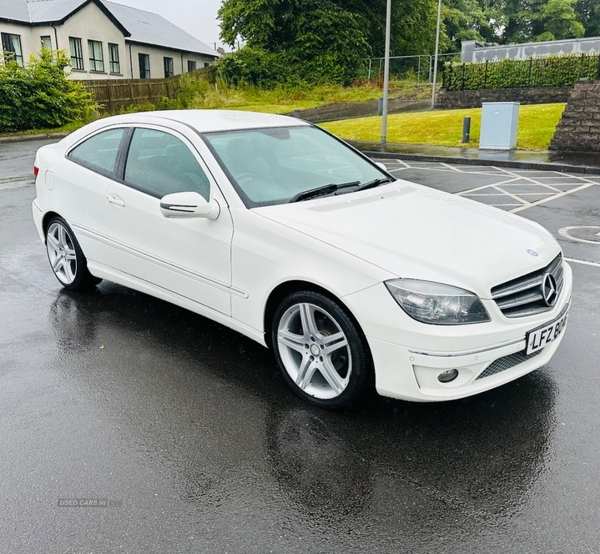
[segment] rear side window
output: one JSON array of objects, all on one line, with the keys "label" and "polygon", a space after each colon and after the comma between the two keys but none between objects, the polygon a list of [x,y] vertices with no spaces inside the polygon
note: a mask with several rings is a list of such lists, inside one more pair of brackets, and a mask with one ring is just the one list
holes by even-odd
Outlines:
[{"label": "rear side window", "polygon": [[168,194],[179,192],[197,192],[208,200],[210,188],[209,181],[194,155],[188,146],[178,138],[168,133],[150,129],[137,128],[134,132],[129,149],[125,173],[125,182],[134,187],[140,189],[160,198]]},{"label": "rear side window", "polygon": [[110,174],[114,173],[119,149],[125,130],[123,129],[112,129],[97,134],[86,140],[69,152],[68,158],[94,170],[104,173]]}]

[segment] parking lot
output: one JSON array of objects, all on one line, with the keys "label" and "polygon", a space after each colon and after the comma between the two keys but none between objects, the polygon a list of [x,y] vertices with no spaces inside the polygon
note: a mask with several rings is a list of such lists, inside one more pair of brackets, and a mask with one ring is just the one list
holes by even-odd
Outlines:
[{"label": "parking lot", "polygon": [[[201,317],[145,295],[105,282],[92,294],[63,292],[52,274],[31,217],[33,154],[44,141],[0,144],[0,429],[3,447],[0,459],[0,552],[346,552],[597,552],[600,544],[600,436],[597,423],[600,417],[600,176],[382,159],[395,176],[493,205],[541,223],[558,239],[574,271],[574,292],[566,337],[550,364],[516,382],[466,400],[440,404],[414,404],[376,397],[352,412],[325,412],[300,401],[279,377],[269,352],[246,338]],[[70,506],[66,499],[100,500],[99,505]]]}]

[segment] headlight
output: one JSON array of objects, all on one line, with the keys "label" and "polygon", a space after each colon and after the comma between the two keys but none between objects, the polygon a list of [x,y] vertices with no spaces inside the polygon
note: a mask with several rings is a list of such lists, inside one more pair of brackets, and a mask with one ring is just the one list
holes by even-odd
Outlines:
[{"label": "headlight", "polygon": [[409,279],[398,279],[384,283],[401,308],[411,317],[416,320],[424,323],[442,325],[470,324],[491,321],[488,313],[480,300],[475,294],[463,289],[448,285],[432,282]]}]

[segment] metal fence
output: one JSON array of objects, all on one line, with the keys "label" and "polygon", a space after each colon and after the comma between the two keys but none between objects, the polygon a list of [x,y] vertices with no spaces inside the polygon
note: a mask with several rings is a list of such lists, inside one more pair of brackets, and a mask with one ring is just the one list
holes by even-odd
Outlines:
[{"label": "metal fence", "polygon": [[600,54],[585,55],[573,55],[555,56],[543,58],[533,58],[525,60],[511,59],[470,63],[447,63],[444,69],[442,87],[449,91],[512,88],[552,87],[571,86],[581,80],[594,80],[600,78]]},{"label": "metal fence", "polygon": [[[393,78],[414,80],[418,83],[431,83],[433,79],[433,69],[435,57],[432,55],[413,55],[409,56],[396,56],[390,57],[390,76]],[[384,65],[385,58],[369,58],[366,65],[367,79],[383,79]],[[456,60],[460,61],[460,53],[452,53],[438,55],[438,71],[442,71],[444,62]]]}]

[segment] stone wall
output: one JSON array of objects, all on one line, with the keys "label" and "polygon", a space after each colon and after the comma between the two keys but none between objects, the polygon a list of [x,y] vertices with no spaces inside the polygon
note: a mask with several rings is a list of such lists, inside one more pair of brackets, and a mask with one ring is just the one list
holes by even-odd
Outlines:
[{"label": "stone wall", "polygon": [[578,152],[600,152],[600,81],[576,84],[569,99],[550,146],[550,150]]},{"label": "stone wall", "polygon": [[436,106],[439,109],[452,109],[475,108],[481,107],[482,102],[519,102],[522,104],[534,104],[557,103],[567,102],[569,99],[573,90],[573,87],[549,87],[545,88],[526,88],[504,89],[449,91],[441,89],[437,97]]}]

